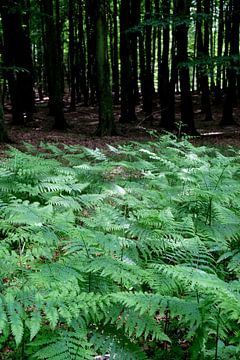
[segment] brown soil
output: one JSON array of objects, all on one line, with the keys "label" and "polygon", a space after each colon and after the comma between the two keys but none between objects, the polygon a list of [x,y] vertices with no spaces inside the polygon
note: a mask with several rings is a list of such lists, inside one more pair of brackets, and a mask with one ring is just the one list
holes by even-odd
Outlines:
[{"label": "brown soil", "polygon": [[[147,131],[152,130],[161,132],[159,127],[160,119],[160,109],[159,105],[155,105],[154,112],[154,119],[151,123],[146,119],[140,106],[137,107],[137,122],[125,125],[119,124],[120,110],[120,106],[115,106],[114,111],[117,125],[120,135],[119,136],[98,138],[94,135],[98,122],[98,111],[97,107],[86,107],[78,105],[75,112],[69,112],[67,108],[65,113],[66,119],[69,125],[69,129],[63,132],[52,130],[53,119],[48,116],[47,102],[38,102],[36,111],[33,122],[24,127],[11,126],[11,120],[10,109],[7,105],[5,115],[9,136],[13,143],[12,145],[18,147],[24,142],[27,142],[37,146],[41,142],[45,142],[74,145],[77,144],[93,148],[105,146],[107,144],[115,144],[126,143],[131,140],[142,141],[152,139]],[[201,136],[192,140],[194,144],[202,145],[233,146],[240,147],[240,126],[234,126],[226,128],[222,128],[218,125],[221,119],[222,110],[222,106],[213,106],[212,110],[214,118],[213,122],[204,122],[204,116],[200,109],[200,100],[198,95],[193,95],[196,127]],[[178,96],[176,99],[176,122],[180,117],[179,104],[180,100]],[[235,120],[240,123],[240,109],[235,109]],[[7,145],[1,145],[0,149],[5,150]]]}]

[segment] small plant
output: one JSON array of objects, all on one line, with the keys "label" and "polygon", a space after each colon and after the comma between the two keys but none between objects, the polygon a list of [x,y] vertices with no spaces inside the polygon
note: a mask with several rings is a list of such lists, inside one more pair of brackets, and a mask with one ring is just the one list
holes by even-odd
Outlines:
[{"label": "small plant", "polygon": [[239,153],[233,149],[227,156],[215,149],[204,147],[196,148],[185,140],[179,141],[167,135],[146,144],[133,143],[116,147],[109,146],[108,151],[92,150],[78,146],[67,146],[63,149],[49,144],[42,144],[39,150],[28,145],[25,153],[11,147],[6,158],[0,162],[0,262],[1,284],[0,307],[0,359],[59,360],[93,359],[97,355],[109,353],[111,359],[137,360],[146,359],[205,359],[209,360],[240,359],[240,333],[239,329],[240,307],[240,222]]}]

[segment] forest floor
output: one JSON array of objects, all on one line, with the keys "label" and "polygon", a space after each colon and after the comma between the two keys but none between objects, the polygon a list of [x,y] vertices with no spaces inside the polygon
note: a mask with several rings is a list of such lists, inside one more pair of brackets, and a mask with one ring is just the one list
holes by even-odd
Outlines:
[{"label": "forest floor", "polygon": [[[36,111],[33,122],[24,127],[11,126],[11,116],[9,106],[6,106],[5,117],[9,135],[13,146],[19,147],[24,142],[30,143],[37,146],[40,142],[60,144],[77,145],[81,145],[92,148],[99,148],[103,147],[107,144],[119,144],[126,143],[132,140],[139,141],[150,140],[151,136],[148,132],[153,130],[162,133],[159,127],[160,119],[160,108],[156,101],[153,112],[154,119],[151,123],[146,119],[139,105],[136,110],[138,122],[125,125],[119,123],[120,113],[120,106],[115,106],[114,111],[116,123],[120,134],[119,136],[100,138],[94,135],[98,122],[98,111],[97,107],[86,107],[79,105],[74,112],[69,112],[67,106],[65,109],[65,116],[70,128],[65,132],[52,130],[53,118],[48,115],[47,101],[39,102],[38,101],[36,106]],[[196,127],[201,136],[190,140],[197,145],[210,145],[223,147],[230,146],[240,147],[240,108],[234,109],[234,114],[236,121],[239,125],[223,128],[219,126],[222,114],[222,106],[213,105],[212,109],[213,117],[213,121],[209,122],[204,121],[204,114],[201,112],[199,95],[193,95],[194,105],[194,111]],[[180,117],[180,99],[177,95],[176,100],[176,122]],[[1,145],[0,150],[5,150],[8,145]]]}]

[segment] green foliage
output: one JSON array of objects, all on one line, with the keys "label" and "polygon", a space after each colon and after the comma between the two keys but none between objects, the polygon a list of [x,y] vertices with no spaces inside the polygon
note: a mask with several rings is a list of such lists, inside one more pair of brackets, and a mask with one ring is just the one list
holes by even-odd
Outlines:
[{"label": "green foliage", "polygon": [[239,152],[230,148],[227,155],[215,149],[203,147],[196,148],[185,140],[177,141],[170,135],[144,144],[133,143],[115,148],[110,145],[106,151],[88,149],[78,146],[67,146],[63,149],[49,144],[42,144],[38,150],[28,145],[25,153],[11,147],[6,158],[0,162],[0,261],[1,283],[0,308],[0,358],[5,359],[93,359],[98,354],[110,353],[110,359],[227,359],[238,359],[240,355],[240,333],[239,329],[240,307],[240,223]]}]

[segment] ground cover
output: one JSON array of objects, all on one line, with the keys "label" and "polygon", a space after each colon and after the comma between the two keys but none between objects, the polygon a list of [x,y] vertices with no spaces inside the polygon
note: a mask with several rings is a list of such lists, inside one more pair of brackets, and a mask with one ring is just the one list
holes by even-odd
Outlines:
[{"label": "ground cover", "polygon": [[224,154],[215,148],[201,146],[195,147],[185,139],[178,141],[171,135],[153,139],[153,134],[150,142],[135,142],[117,146],[109,145],[104,150],[87,148],[77,145],[56,145],[43,143],[37,147],[26,143],[24,151],[12,147],[0,161],[0,272],[1,276],[0,317],[0,355],[2,359],[93,359],[97,355],[109,353],[111,359],[208,359],[238,359],[240,352],[240,333],[239,329],[240,307],[240,251],[240,185],[239,150],[229,148]]}]

